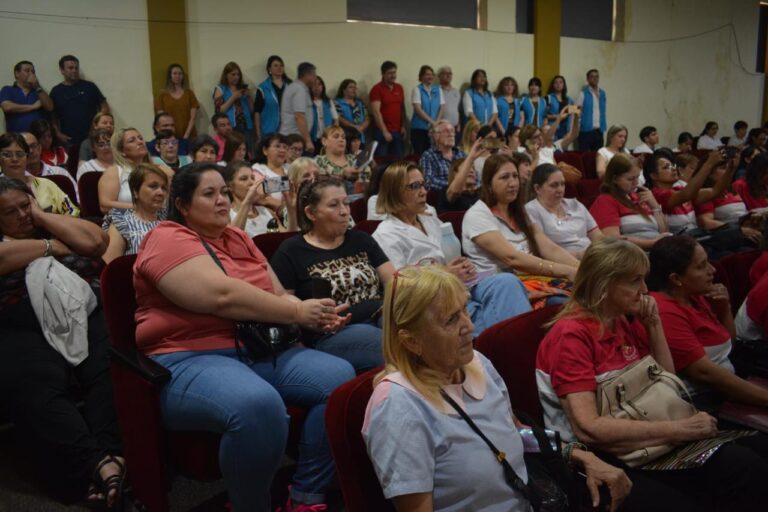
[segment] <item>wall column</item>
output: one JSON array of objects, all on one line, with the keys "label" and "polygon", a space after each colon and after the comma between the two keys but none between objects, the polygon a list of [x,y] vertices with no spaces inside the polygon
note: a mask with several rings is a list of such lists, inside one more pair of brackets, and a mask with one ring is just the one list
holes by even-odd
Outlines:
[{"label": "wall column", "polygon": [[[546,95],[546,89],[552,78],[560,73],[560,45],[561,23],[561,0],[535,0],[534,5],[534,75],[541,79],[543,86],[542,95]],[[527,92],[527,84],[520,83],[523,92]]]},{"label": "wall column", "polygon": [[188,63],[186,11],[185,10],[185,0],[147,0],[147,8],[150,57],[153,95],[157,94],[165,85],[166,75],[168,66],[173,63],[179,63],[185,70],[188,82],[190,74]]}]

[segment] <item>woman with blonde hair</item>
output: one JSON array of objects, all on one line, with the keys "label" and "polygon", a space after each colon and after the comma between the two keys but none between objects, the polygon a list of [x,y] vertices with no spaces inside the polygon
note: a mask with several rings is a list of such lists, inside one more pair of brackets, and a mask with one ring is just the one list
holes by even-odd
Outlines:
[{"label": "woman with blonde hair", "polygon": [[[598,150],[596,158],[596,171],[599,178],[603,178],[608,164],[616,154],[625,153],[629,153],[626,147],[626,143],[628,136],[628,131],[626,127],[622,125],[613,125],[608,130],[606,137],[606,145]],[[640,186],[644,184],[644,180],[641,176]]]},{"label": "woman with blonde hair", "polygon": [[[377,202],[377,210],[387,215],[372,235],[396,269],[428,261],[447,265],[447,269],[462,280],[470,294],[469,311],[475,325],[475,334],[479,335],[484,329],[504,319],[529,311],[530,307],[526,289],[515,275],[508,273],[500,273],[479,281],[475,267],[468,259],[460,254],[460,244],[449,223],[444,223],[426,212],[426,191],[422,174],[418,166],[408,162],[401,162],[389,166],[382,177]],[[446,240],[446,230],[453,239],[453,244]]]},{"label": "woman with blonde hair", "polygon": [[660,369],[674,373],[675,369],[655,300],[648,295],[645,278],[649,268],[648,258],[641,248],[626,240],[606,238],[593,243],[584,255],[576,277],[572,295],[539,346],[536,365],[537,385],[547,427],[558,430],[566,441],[579,441],[591,448],[619,458],[646,449],[633,467],[623,467],[633,482],[633,490],[621,510],[636,511],[657,510],[662,511],[701,510],[701,501],[712,505],[714,510],[759,510],[767,499],[763,476],[768,469],[764,455],[767,441],[761,436],[743,437],[701,454],[684,469],[670,469],[679,459],[672,454],[670,465],[657,470],[645,469],[646,464],[655,462],[648,454],[648,448],[666,445],[682,445],[719,436],[717,420],[704,412],[695,412],[685,419],[636,421],[598,414],[597,393],[600,385],[650,354]]},{"label": "woman with blonde hair", "polygon": [[465,125],[462,132],[461,148],[464,153],[468,155],[471,150],[472,146],[478,136],[478,132],[482,126],[480,122],[475,119],[469,119]]},{"label": "woman with blonde hair", "polygon": [[[138,130],[130,127],[120,129],[113,133],[110,141],[113,155],[114,165],[105,170],[98,184],[98,193],[101,212],[106,215],[112,208],[133,209],[133,202],[130,187],[128,182],[130,174],[140,163],[151,163],[144,138]],[[170,168],[167,172],[170,178],[173,174]]]},{"label": "woman with blonde hair", "polygon": [[[456,407],[463,409],[486,437],[506,455],[506,461],[523,481],[527,481],[522,439],[516,427],[521,427],[512,410],[507,389],[502,379],[487,359],[472,349],[473,325],[467,310],[466,288],[455,275],[441,265],[401,268],[385,288],[383,346],[385,369],[376,377],[373,395],[369,401],[362,432],[370,457],[386,498],[392,499],[398,511],[439,511],[480,510],[518,512],[531,510],[524,495],[506,482],[502,466],[481,437],[457,415]],[[624,472],[603,462],[591,453],[572,445],[564,450],[570,462],[584,469],[594,506],[599,500],[598,486],[606,484],[610,492],[614,510],[629,493],[631,485]]]}]

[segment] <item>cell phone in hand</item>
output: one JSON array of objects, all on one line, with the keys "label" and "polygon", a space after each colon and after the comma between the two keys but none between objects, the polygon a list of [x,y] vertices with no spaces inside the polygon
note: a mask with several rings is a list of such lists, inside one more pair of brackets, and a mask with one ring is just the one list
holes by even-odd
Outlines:
[{"label": "cell phone in hand", "polygon": [[290,189],[290,185],[288,177],[267,177],[263,182],[264,192],[267,194],[271,194],[281,192],[285,192]]},{"label": "cell phone in hand", "polygon": [[738,148],[734,146],[727,146],[724,148],[725,160],[729,160],[733,159],[736,155],[738,150]]}]

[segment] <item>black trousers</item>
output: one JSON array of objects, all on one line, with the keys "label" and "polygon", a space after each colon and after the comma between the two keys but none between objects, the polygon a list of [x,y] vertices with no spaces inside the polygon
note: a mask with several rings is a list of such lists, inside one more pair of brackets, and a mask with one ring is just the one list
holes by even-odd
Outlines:
[{"label": "black trousers", "polygon": [[[106,454],[120,454],[120,442],[109,368],[109,342],[105,320],[101,308],[97,308],[89,317],[88,335],[89,357],[75,368],[69,365],[62,356],[47,343],[28,302],[12,308],[12,313],[5,309],[0,317],[0,405],[7,413],[29,445],[30,454],[35,457],[47,490],[62,501],[74,501],[84,498],[95,467]],[[82,393],[77,397],[72,396],[73,382]],[[78,399],[85,402],[81,412],[76,405]]]},{"label": "black trousers", "polygon": [[419,155],[423,153],[431,147],[428,130],[424,129],[415,129],[411,128],[411,135],[412,153]]},{"label": "black trousers", "polygon": [[768,487],[765,482],[768,474],[768,435],[758,434],[723,446],[700,468],[672,471],[654,471],[624,468],[633,483],[632,491],[622,507],[622,511],[682,512],[687,511],[741,511],[764,510],[768,501]]},{"label": "black trousers", "polygon": [[580,151],[597,151],[604,146],[604,134],[599,129],[586,132],[581,132],[578,136],[578,145]]}]

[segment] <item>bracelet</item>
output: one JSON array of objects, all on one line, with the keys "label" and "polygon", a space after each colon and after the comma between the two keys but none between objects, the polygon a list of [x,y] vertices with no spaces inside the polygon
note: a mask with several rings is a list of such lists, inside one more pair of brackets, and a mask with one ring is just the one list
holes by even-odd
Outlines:
[{"label": "bracelet", "polygon": [[52,255],[52,244],[50,240],[48,239],[43,239],[43,240],[45,244],[45,251],[43,257],[48,257]]},{"label": "bracelet", "polygon": [[574,448],[576,448],[586,452],[590,450],[588,448],[585,444],[578,442],[571,442],[566,444],[563,450],[563,457],[566,463],[569,467],[573,467],[572,453]]},{"label": "bracelet", "polygon": [[652,208],[652,213],[658,213],[662,212],[662,208],[660,207],[656,207],[658,208]]}]

